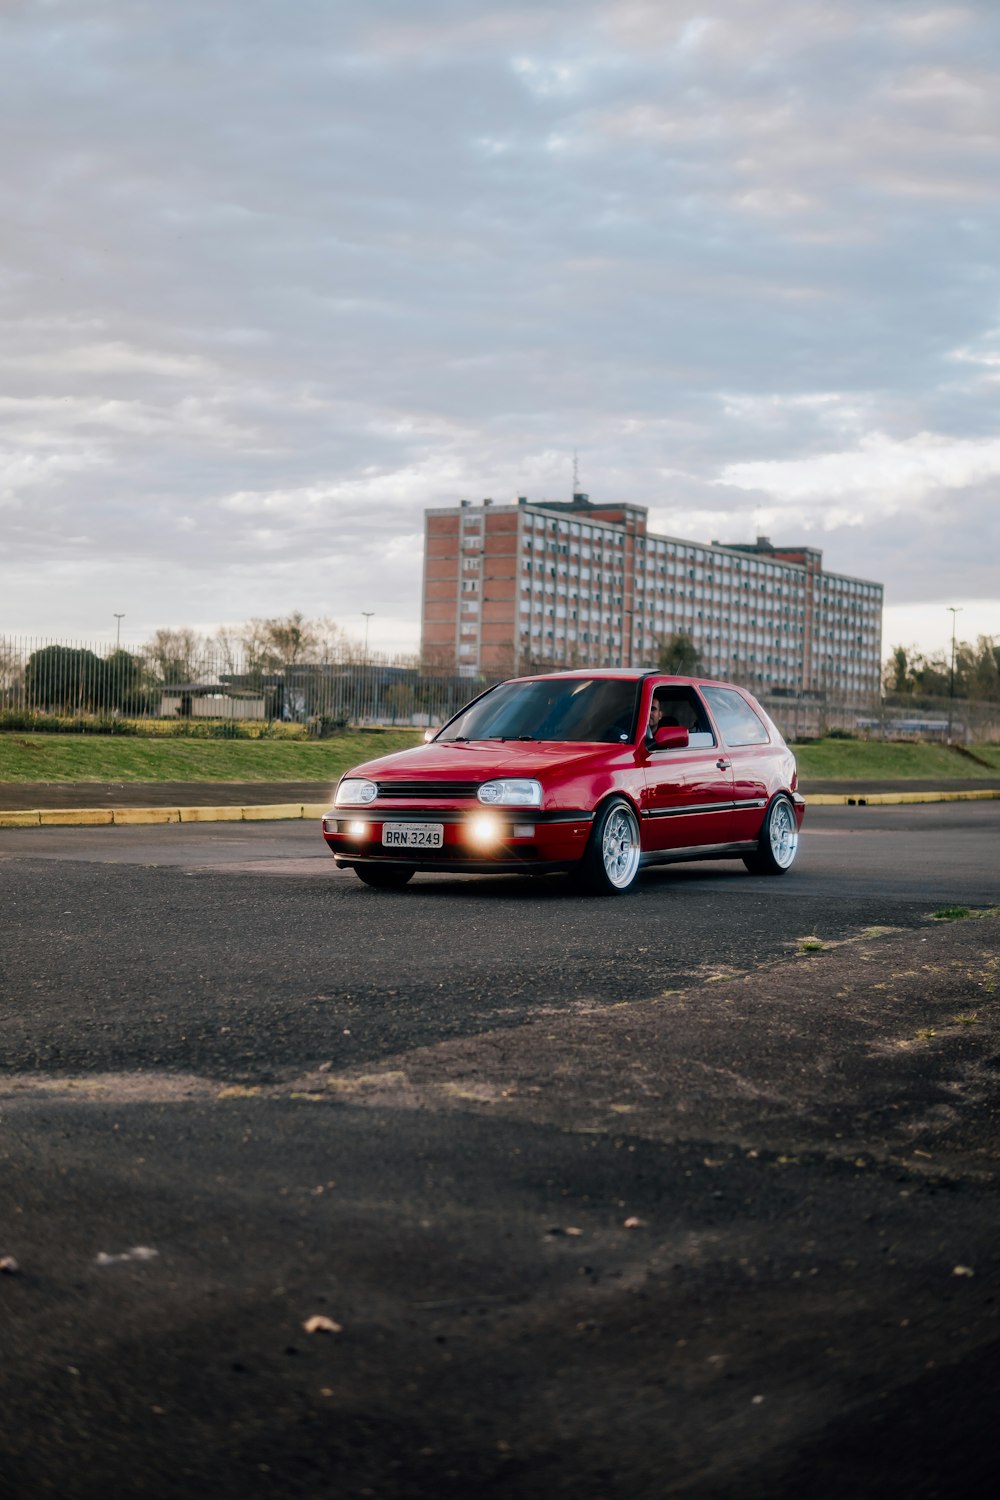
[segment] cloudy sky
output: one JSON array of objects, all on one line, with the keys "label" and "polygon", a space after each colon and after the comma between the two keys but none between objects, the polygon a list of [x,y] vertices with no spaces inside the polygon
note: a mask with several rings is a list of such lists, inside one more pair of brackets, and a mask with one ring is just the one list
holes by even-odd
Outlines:
[{"label": "cloudy sky", "polygon": [[568,499],[577,451],[580,485],[595,499],[647,504],[653,529],[689,538],[813,544],[830,568],[886,583],[886,644],[947,645],[956,604],[960,638],[1000,629],[1000,6],[988,0],[485,0],[0,0],[1,122],[7,149],[0,194],[0,633],[94,640],[143,641],[159,626],[203,628],[299,609],[361,635],[368,610],[372,644],[392,651],[417,647],[423,508],[470,498]]}]

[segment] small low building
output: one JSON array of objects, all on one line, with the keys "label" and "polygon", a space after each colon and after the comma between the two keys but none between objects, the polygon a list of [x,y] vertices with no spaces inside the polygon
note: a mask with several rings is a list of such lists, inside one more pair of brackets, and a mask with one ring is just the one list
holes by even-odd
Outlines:
[{"label": "small low building", "polygon": [[234,689],[220,684],[187,683],[163,686],[160,704],[160,716],[168,718],[241,720],[264,721],[268,716],[266,695],[258,691]]}]

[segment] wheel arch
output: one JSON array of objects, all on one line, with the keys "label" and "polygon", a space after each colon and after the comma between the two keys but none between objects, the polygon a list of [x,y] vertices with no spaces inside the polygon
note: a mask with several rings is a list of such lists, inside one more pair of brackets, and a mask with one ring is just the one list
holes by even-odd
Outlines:
[{"label": "wheel arch", "polygon": [[621,800],[625,802],[635,816],[639,832],[640,851],[643,845],[643,832],[646,821],[639,799],[625,788],[616,788],[612,787],[601,793],[594,805],[592,820],[592,827],[596,824],[606,806],[612,801]]}]

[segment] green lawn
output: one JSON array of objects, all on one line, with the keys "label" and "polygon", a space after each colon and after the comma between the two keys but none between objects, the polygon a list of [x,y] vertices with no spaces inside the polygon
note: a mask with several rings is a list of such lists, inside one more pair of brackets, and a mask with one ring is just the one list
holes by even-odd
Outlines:
[{"label": "green lawn", "polygon": [[232,782],[331,781],[356,763],[420,743],[421,733],[413,730],[352,731],[321,742],[276,740],[218,741],[198,739],[7,733],[0,734],[0,782],[113,782],[228,781]]},{"label": "green lawn", "polygon": [[[972,747],[980,758],[988,763],[995,771],[1000,771],[1000,744],[982,744]],[[984,768],[983,775],[990,775],[989,771]]]},{"label": "green lawn", "polygon": [[[853,782],[892,779],[932,779],[944,782],[988,778],[993,774],[990,769],[947,747],[933,744],[827,739],[794,746],[801,781],[837,779]],[[1000,747],[976,746],[973,751],[1000,773]]]}]

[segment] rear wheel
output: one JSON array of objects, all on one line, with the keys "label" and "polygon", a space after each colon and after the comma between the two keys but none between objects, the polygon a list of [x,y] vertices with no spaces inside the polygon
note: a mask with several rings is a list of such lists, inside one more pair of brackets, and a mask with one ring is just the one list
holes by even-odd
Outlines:
[{"label": "rear wheel", "polygon": [[367,885],[380,889],[401,887],[409,881],[415,872],[413,866],[394,864],[367,864],[355,866],[355,873]]},{"label": "rear wheel", "polygon": [[639,824],[632,807],[623,798],[613,798],[598,811],[578,874],[578,879],[583,888],[594,894],[607,895],[622,894],[633,885],[639,870],[641,851]]},{"label": "rear wheel", "polygon": [[795,810],[790,800],[785,795],[778,795],[770,805],[764,819],[757,851],[743,858],[746,868],[753,874],[773,876],[785,874],[795,860],[798,844],[798,829]]}]

